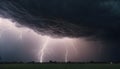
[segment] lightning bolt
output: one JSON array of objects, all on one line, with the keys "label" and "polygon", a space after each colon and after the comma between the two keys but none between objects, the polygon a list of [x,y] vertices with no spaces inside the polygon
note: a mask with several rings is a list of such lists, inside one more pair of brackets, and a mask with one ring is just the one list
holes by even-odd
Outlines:
[{"label": "lightning bolt", "polygon": [[65,53],[65,62],[68,62],[68,48],[66,46]]},{"label": "lightning bolt", "polygon": [[67,41],[71,43],[68,43],[71,45],[67,46],[66,45],[65,52],[65,62],[68,62],[68,59],[69,55],[68,57],[69,51],[69,47],[71,47],[75,52],[76,55],[77,53],[77,49],[74,44],[74,40],[69,40]]},{"label": "lightning bolt", "polygon": [[48,43],[53,43],[57,41],[59,42],[63,42],[66,46],[63,45],[63,46],[65,50],[64,58],[64,62],[68,62],[69,58],[68,60],[69,56],[69,50],[70,48],[74,50],[75,54],[77,51],[77,50],[74,44],[75,39],[74,41],[74,39],[66,38],[61,39],[57,38],[53,38],[48,36],[44,38],[45,40],[44,44],[43,44],[41,49],[40,47],[41,50],[39,52],[39,59],[40,63],[43,63],[44,57],[46,50],[45,49],[49,48],[48,45],[49,47]]},{"label": "lightning bolt", "polygon": [[39,52],[41,53],[40,60],[41,64],[43,62],[43,58],[45,54],[45,50],[48,44],[50,37],[47,37],[46,41],[45,42],[42,47],[41,51]]}]

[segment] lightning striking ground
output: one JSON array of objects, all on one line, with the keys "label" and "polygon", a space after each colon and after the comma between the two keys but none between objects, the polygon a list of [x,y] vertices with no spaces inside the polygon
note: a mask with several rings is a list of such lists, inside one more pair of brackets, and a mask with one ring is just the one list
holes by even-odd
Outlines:
[{"label": "lightning striking ground", "polygon": [[[40,47],[38,54],[39,52],[39,62],[42,62],[40,63],[44,62],[45,58],[44,59],[45,55],[45,51],[46,53],[48,49],[49,52],[48,48],[51,48],[55,46],[51,46],[47,44],[61,43],[62,41],[62,47],[67,50],[65,50],[65,56],[64,54],[65,58],[63,61],[68,62],[68,57],[70,57],[69,54],[70,53],[69,48],[71,48],[75,51],[77,51],[75,46],[74,43],[75,39],[73,38],[66,37],[62,38],[53,38],[49,36],[44,36],[39,34],[28,28],[24,27],[23,28],[21,27],[16,27],[16,23],[13,22],[9,19],[0,18],[0,23],[1,29],[5,27],[6,27],[11,30],[15,31],[18,35],[18,39],[21,40],[25,39],[23,38],[24,34],[24,33],[28,32],[34,34],[39,37],[39,36],[43,38],[41,39],[45,39],[45,41],[43,45],[41,46]],[[4,30],[0,30],[0,39],[1,37],[1,36],[3,32],[2,31]]]},{"label": "lightning striking ground", "polygon": [[45,53],[45,50],[48,44],[50,37],[47,37],[47,38],[44,44],[43,45],[43,46],[40,53],[41,53],[40,60],[41,64],[43,62],[43,58]]},{"label": "lightning striking ground", "polygon": [[67,46],[66,45],[65,52],[65,62],[68,62],[69,52],[69,48],[68,50],[69,47],[73,49],[75,52],[74,51],[75,55],[77,53],[77,49],[74,44],[74,40],[72,39],[67,39],[67,41],[71,43],[68,43],[71,45]]},{"label": "lightning striking ground", "polygon": [[[22,40],[24,40],[24,33],[29,33],[37,37],[39,37],[34,39],[38,39],[38,41],[41,40],[40,41],[45,39],[45,41],[41,43],[43,44],[42,47],[40,43],[39,46],[40,47],[38,51],[37,49],[37,54],[35,54],[39,57],[37,57],[38,59],[37,60],[42,63],[43,62],[48,59],[45,59],[45,55],[46,57],[48,52],[50,52],[50,54],[53,52],[48,51],[53,48],[54,49],[53,47],[56,47],[54,48],[61,50],[61,53],[63,53],[63,59],[64,57],[63,61],[65,62],[69,62],[67,61],[70,60],[70,57],[74,57],[70,55],[70,53],[74,53],[78,52],[75,44],[74,43],[76,40],[76,38],[62,37],[64,38],[55,38],[51,36],[43,35],[37,33],[33,30],[29,28],[25,27],[17,27],[16,24],[18,24],[13,22],[9,19],[0,18],[0,37],[1,39],[1,35],[4,33],[4,29],[2,28],[7,28],[8,30],[15,31],[18,37],[17,39]],[[62,46],[60,47],[57,48],[57,46]],[[52,50],[52,51],[56,51],[57,50]],[[57,45],[55,44],[57,43],[59,44]],[[60,44],[61,42],[61,45],[58,45]],[[62,52],[66,51],[65,52],[65,53]],[[76,55],[75,53],[74,55]],[[40,40],[39,38],[40,37]],[[48,56],[49,58],[49,55]]]},{"label": "lightning striking ground", "polygon": [[57,42],[61,42],[65,45],[61,46],[65,49],[64,62],[68,62],[69,54],[69,48],[73,49],[75,51],[72,51],[76,53],[76,51],[77,53],[76,48],[74,44],[74,40],[76,39],[66,38],[54,38],[47,36],[42,39],[46,39],[43,45],[42,44],[42,48],[40,48],[39,55],[39,60],[42,64],[44,61],[45,52],[50,51],[48,50],[44,50],[49,48],[52,47],[52,46],[47,45],[50,43],[55,43],[57,40]]},{"label": "lightning striking ground", "polygon": [[65,53],[65,62],[68,62],[68,48],[66,46]]}]

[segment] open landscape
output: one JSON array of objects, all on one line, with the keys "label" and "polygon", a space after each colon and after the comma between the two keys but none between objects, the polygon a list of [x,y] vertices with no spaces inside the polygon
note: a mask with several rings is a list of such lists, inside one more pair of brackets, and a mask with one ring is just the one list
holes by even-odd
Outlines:
[{"label": "open landscape", "polygon": [[0,69],[120,69],[120,0],[0,0]]},{"label": "open landscape", "polygon": [[120,64],[1,64],[0,67],[0,69],[120,69]]}]

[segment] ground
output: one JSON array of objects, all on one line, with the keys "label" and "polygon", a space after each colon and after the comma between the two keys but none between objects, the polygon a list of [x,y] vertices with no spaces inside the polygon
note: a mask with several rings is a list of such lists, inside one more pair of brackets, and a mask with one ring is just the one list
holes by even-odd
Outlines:
[{"label": "ground", "polygon": [[0,64],[0,69],[120,69],[120,64]]}]

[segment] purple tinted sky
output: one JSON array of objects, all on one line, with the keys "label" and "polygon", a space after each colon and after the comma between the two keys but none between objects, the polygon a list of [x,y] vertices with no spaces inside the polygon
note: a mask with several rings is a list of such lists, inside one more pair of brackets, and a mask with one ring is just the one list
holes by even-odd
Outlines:
[{"label": "purple tinted sky", "polygon": [[84,38],[71,38],[67,37],[59,38],[54,38],[50,36],[44,35],[39,34],[35,32],[31,29],[26,27],[18,27],[16,22],[13,22],[9,19],[0,18],[0,55],[2,58],[1,62],[2,61],[35,61],[39,62],[41,57],[41,51],[43,48],[45,41],[46,43],[46,38],[49,37],[48,43],[46,45],[45,49],[43,51],[44,53],[43,58],[43,62],[51,60],[56,61],[65,61],[66,48],[67,48],[68,54],[67,61],[72,61],[76,62],[81,61],[90,61],[92,60],[99,61],[104,52],[104,46],[100,44],[102,43],[99,41],[89,41]]}]

